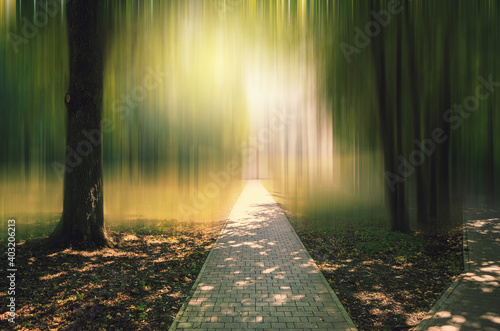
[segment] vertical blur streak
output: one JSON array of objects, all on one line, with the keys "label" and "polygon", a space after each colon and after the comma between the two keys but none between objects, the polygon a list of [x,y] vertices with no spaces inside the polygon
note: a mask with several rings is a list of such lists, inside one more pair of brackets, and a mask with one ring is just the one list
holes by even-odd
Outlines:
[{"label": "vertical blur streak", "polygon": [[[500,142],[500,118],[495,111],[500,94],[481,88],[490,95],[468,111],[480,79],[500,81],[499,67],[496,63],[499,5],[497,1],[422,1],[409,3],[401,12],[390,15],[390,22],[382,28],[388,108],[401,103],[397,125],[381,125],[377,99],[375,69],[369,45],[377,40],[366,32],[368,22],[377,22],[369,3],[352,0],[334,1],[261,1],[257,0],[151,1],[128,0],[102,2],[102,12],[107,32],[104,97],[104,121],[102,143],[89,133],[91,148],[103,148],[105,178],[104,193],[106,225],[148,221],[161,222],[173,219],[205,222],[219,219],[230,209],[245,179],[261,178],[279,201],[302,216],[324,220],[329,227],[345,225],[387,225],[384,168],[381,134],[400,136],[401,159],[407,159],[416,148],[414,141],[432,138],[433,129],[442,127],[447,108],[462,105],[464,110],[450,111],[451,129],[447,155],[440,146],[426,157],[419,170],[405,177],[406,202],[413,224],[416,220],[418,193],[429,201],[425,214],[439,215],[439,192],[468,192],[470,198],[492,201],[499,196]],[[0,97],[5,108],[0,112],[1,131],[0,160],[0,219],[16,218],[20,234],[50,233],[62,210],[62,174],[65,162],[65,108],[63,100],[68,84],[68,52],[64,14],[65,2],[50,0],[25,1],[5,0],[0,3]],[[397,54],[401,55],[401,87],[396,89]],[[396,18],[404,21],[399,54]],[[442,188],[442,174],[448,171],[449,187]],[[378,0],[381,11],[389,8],[390,1]],[[463,178],[465,187],[457,189],[457,178]],[[80,150],[73,163],[85,152]],[[400,99],[393,93],[400,89]]]},{"label": "vertical blur streak", "polygon": [[113,44],[107,58],[105,92],[105,116],[114,122],[114,131],[107,136],[110,143],[105,145],[105,163],[110,183],[105,190],[114,193],[106,195],[106,211],[109,219],[166,219],[206,220],[219,215],[220,209],[231,207],[224,204],[239,191],[241,169],[229,174],[225,172],[231,162],[242,163],[236,147],[243,138],[246,128],[245,118],[246,114],[240,70],[240,59],[235,52],[241,48],[241,39],[237,39],[238,27],[227,29],[215,15],[214,8],[205,8],[201,2],[159,2],[152,5],[129,0],[123,7],[112,5],[109,9],[113,17]]}]

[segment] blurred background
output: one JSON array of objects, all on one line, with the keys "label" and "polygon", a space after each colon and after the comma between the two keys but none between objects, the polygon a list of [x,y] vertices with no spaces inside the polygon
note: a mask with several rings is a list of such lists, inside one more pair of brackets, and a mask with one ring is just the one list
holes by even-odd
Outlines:
[{"label": "blurred background", "polygon": [[[500,69],[497,63],[500,2],[467,0],[451,1],[365,1],[343,0],[321,1],[248,1],[232,0],[192,1],[126,0],[101,2],[106,44],[104,79],[104,119],[109,126],[102,138],[104,177],[104,210],[107,227],[151,222],[160,224],[174,220],[190,222],[211,222],[225,218],[248,179],[260,179],[283,207],[305,220],[333,228],[364,226],[390,227],[391,214],[386,188],[397,181],[398,199],[403,205],[412,227],[461,224],[464,204],[494,204],[499,198],[500,140],[498,112]],[[4,231],[10,218],[16,219],[18,239],[50,233],[61,216],[65,154],[65,96],[69,82],[68,47],[64,0],[1,0],[0,5],[0,140],[0,215]],[[443,129],[444,141],[434,142],[432,152],[423,153],[421,141],[432,141],[435,129]]]}]

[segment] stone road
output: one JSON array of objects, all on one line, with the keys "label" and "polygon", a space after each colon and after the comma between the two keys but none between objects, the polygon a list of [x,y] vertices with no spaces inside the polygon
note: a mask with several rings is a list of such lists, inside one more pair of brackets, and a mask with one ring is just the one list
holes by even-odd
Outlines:
[{"label": "stone road", "polygon": [[170,330],[271,330],[355,330],[354,324],[308,254],[281,210],[267,191],[259,181],[249,181],[235,205],[194,286],[194,292],[188,303],[183,306]]},{"label": "stone road", "polygon": [[486,208],[479,209],[468,209],[465,214],[466,220],[466,272],[450,287],[424,320],[416,329],[423,330],[436,331],[440,330],[453,331],[475,330],[490,331],[500,331],[500,211]]}]

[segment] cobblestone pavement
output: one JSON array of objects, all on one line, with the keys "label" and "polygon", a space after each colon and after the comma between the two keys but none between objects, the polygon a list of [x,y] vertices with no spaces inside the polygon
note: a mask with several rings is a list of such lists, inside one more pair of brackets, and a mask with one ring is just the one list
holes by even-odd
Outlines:
[{"label": "cobblestone pavement", "polygon": [[500,210],[482,208],[472,209],[466,209],[466,238],[465,255],[466,269],[464,273],[448,290],[438,302],[428,316],[416,329],[433,331],[444,330],[451,331],[478,330],[487,331],[500,330]]},{"label": "cobblestone pavement", "polygon": [[283,213],[272,197],[259,181],[249,181],[235,205],[194,286],[194,292],[188,303],[183,306],[170,330],[207,330],[211,329],[230,330],[355,330],[354,324],[308,254]]}]

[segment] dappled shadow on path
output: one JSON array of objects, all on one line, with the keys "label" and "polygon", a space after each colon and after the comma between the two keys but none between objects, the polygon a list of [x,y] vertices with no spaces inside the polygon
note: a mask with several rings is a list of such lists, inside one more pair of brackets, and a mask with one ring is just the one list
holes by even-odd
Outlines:
[{"label": "dappled shadow on path", "polygon": [[465,247],[467,264],[466,271],[457,286],[450,291],[450,295],[443,303],[437,312],[430,320],[427,325],[429,330],[500,330],[500,210],[488,208],[470,208],[465,212],[467,231],[467,239]]},{"label": "dappled shadow on path", "polygon": [[222,231],[204,267],[203,273],[191,299],[187,304],[183,315],[179,317],[177,329],[190,328],[218,328],[222,329],[261,328],[265,329],[290,327],[297,328],[348,329],[349,325],[339,309],[329,288],[325,284],[317,267],[297,238],[284,214],[260,183],[249,182],[235,206],[225,227]]}]

